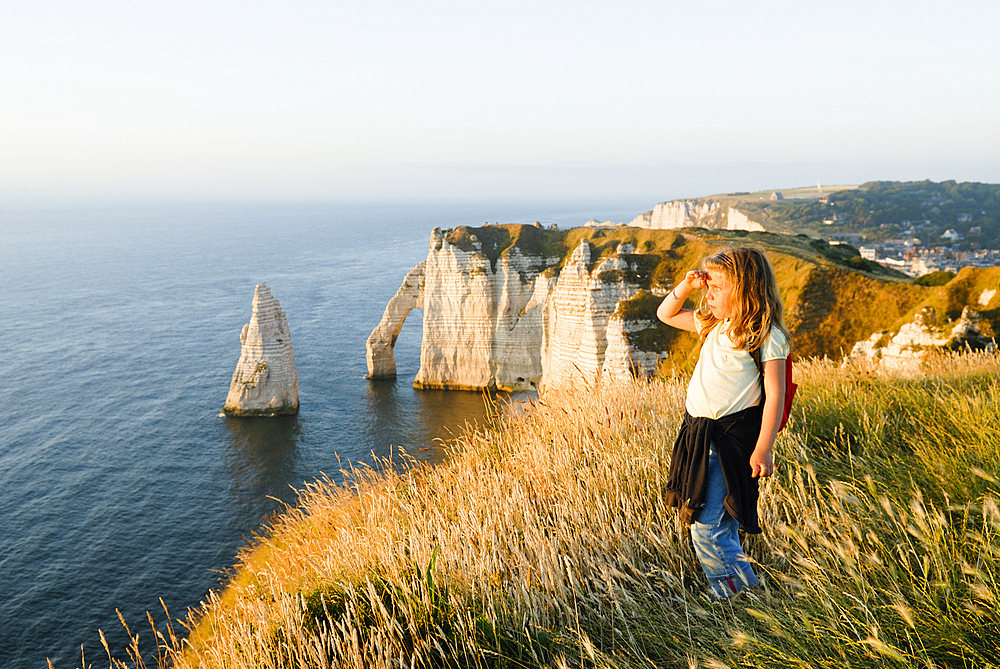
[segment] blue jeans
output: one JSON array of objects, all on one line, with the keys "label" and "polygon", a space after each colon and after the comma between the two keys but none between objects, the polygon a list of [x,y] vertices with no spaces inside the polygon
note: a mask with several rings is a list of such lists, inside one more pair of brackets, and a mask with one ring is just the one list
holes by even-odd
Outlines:
[{"label": "blue jeans", "polygon": [[758,580],[741,546],[739,536],[739,523],[725,510],[724,501],[727,490],[717,451],[712,443],[710,453],[708,482],[705,505],[701,510],[696,521],[690,526],[694,549],[714,593],[720,597],[729,597],[741,591],[758,585]]}]

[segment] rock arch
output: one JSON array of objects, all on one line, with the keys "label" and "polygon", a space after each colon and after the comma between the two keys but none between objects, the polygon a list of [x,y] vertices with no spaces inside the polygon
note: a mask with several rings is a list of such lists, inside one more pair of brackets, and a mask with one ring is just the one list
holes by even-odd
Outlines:
[{"label": "rock arch", "polygon": [[424,299],[424,276],[425,261],[422,261],[407,274],[397,292],[389,302],[378,325],[373,331],[366,342],[368,375],[368,379],[396,379],[396,368],[393,349],[408,314],[413,308],[423,308]]}]

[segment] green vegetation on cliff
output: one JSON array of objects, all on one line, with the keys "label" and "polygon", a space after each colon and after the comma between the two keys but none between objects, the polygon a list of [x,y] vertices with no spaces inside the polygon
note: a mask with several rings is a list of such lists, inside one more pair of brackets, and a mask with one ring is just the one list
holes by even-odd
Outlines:
[{"label": "green vegetation on cliff", "polygon": [[708,593],[686,532],[662,500],[670,453],[683,405],[685,381],[638,382],[581,389],[571,395],[552,395],[526,417],[497,416],[487,428],[469,432],[451,444],[451,459],[435,468],[349,472],[349,486],[320,481],[303,490],[298,507],[278,519],[268,537],[244,552],[227,589],[190,616],[191,636],[182,644],[168,634],[155,638],[161,659],[179,668],[343,667],[379,669],[393,667],[824,667],[996,667],[1000,650],[1000,364],[996,357],[977,354],[934,358],[917,378],[882,377],[866,366],[812,361],[796,366],[799,389],[793,420],[776,443],[777,474],[763,484],[760,506],[764,534],[746,543],[764,586],[730,601],[714,601]]},{"label": "green vegetation on cliff", "polygon": [[463,251],[483,253],[488,259],[495,272],[497,260],[501,257],[507,257],[513,249],[517,249],[521,254],[545,259],[552,258],[562,258],[566,253],[564,233],[531,225],[509,224],[505,225],[490,225],[479,227],[462,226],[445,232],[447,241]]}]

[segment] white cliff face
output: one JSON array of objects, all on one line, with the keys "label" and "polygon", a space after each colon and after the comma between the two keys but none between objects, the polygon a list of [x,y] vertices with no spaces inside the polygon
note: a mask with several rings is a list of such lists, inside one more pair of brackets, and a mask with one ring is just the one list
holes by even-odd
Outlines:
[{"label": "white cliff face", "polygon": [[952,328],[947,346],[953,349],[964,348],[995,350],[996,346],[994,339],[984,334],[985,324],[981,315],[973,308],[966,306]]},{"label": "white cliff face", "polygon": [[653,210],[639,215],[629,223],[629,226],[656,229],[673,229],[691,227],[720,228],[724,225],[727,230],[766,231],[762,224],[749,218],[745,213],[733,207],[728,207],[723,217],[720,203],[713,200],[676,200],[657,204]]},{"label": "white cliff face", "polygon": [[662,352],[646,351],[634,347],[630,341],[630,336],[656,326],[654,322],[647,320],[627,321],[623,319],[620,313],[616,312],[609,319],[606,332],[607,346],[601,375],[603,379],[622,380],[632,378],[652,378],[657,374],[658,366],[663,354]]},{"label": "white cliff face", "polygon": [[500,293],[497,305],[497,320],[493,335],[492,350],[493,372],[497,387],[506,390],[537,389],[540,384],[539,373],[542,368],[542,356],[540,344],[544,336],[544,323],[547,300],[556,282],[555,275],[548,276],[543,273],[531,275],[532,268],[541,268],[546,262],[539,263],[524,256],[515,248],[509,258],[501,258],[496,278],[500,280]]},{"label": "white cliff face", "polygon": [[652,211],[637,216],[629,225],[635,227],[658,229],[672,229],[688,227],[706,227],[707,219],[719,209],[719,203],[711,200],[700,202],[696,200],[675,200],[657,204]]},{"label": "white cliff face", "polygon": [[[491,262],[478,239],[471,237],[473,250],[465,250],[450,242],[445,231],[433,230],[427,260],[409,274],[368,341],[369,377],[390,378],[396,374],[391,347],[410,308],[424,308],[420,368],[413,385],[424,388],[536,390],[573,383],[595,383],[605,372],[606,349],[609,345],[609,322],[620,301],[631,298],[640,289],[633,281],[637,268],[631,245],[620,245],[617,253],[592,268],[591,247],[584,239],[557,274],[554,266],[562,259],[526,255],[514,246]],[[637,326],[623,323],[620,317],[611,326],[614,362],[607,367],[607,375],[636,374],[655,367],[655,357],[630,350],[627,335]]]},{"label": "white cliff face", "polygon": [[393,348],[409,312],[415,308],[423,308],[423,291],[425,262],[421,262],[407,274],[397,292],[388,304],[378,325],[369,337],[366,344],[368,373],[367,378],[378,379],[391,379],[396,377],[396,369]]},{"label": "white cliff face", "polygon": [[639,290],[638,286],[623,278],[629,275],[630,269],[627,254],[635,249],[621,246],[617,255],[606,258],[591,271],[591,247],[585,239],[574,251],[564,266],[550,298],[546,321],[546,334],[543,350],[543,389],[569,385],[595,385],[602,375],[608,343],[608,324],[620,301],[629,299]]},{"label": "white cliff face", "polygon": [[759,223],[748,218],[746,214],[732,207],[729,207],[727,217],[727,230],[742,230],[754,232],[765,232],[764,226]]},{"label": "white cliff face", "polygon": [[285,314],[265,283],[261,283],[255,289],[250,322],[244,326],[240,336],[241,353],[223,410],[225,414],[241,416],[295,414],[300,409],[297,386],[298,379],[293,357],[290,332]]},{"label": "white cliff face", "polygon": [[961,349],[968,347],[993,349],[994,343],[981,333],[982,319],[975,310],[965,306],[959,319],[950,327],[934,327],[935,310],[926,306],[914,318],[912,322],[904,324],[896,334],[890,337],[888,333],[876,332],[867,340],[856,343],[845,361],[868,358],[874,360],[883,369],[890,372],[909,374],[918,372],[929,351],[942,348]]},{"label": "white cliff face", "polygon": [[414,383],[416,387],[440,388],[528,390],[537,388],[541,378],[541,358],[542,320],[546,297],[553,281],[542,274],[545,269],[559,260],[524,255],[515,247],[493,263],[482,251],[482,243],[473,237],[474,250],[466,251],[449,242],[445,233],[435,228],[425,266],[423,335],[420,368]]}]

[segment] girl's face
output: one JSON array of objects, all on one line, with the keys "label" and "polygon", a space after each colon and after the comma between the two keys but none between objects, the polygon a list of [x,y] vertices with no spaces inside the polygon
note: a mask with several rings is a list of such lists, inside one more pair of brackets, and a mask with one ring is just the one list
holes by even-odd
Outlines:
[{"label": "girl's face", "polygon": [[720,320],[724,320],[733,317],[732,286],[728,276],[720,270],[706,270],[707,278],[706,302],[714,317]]}]

